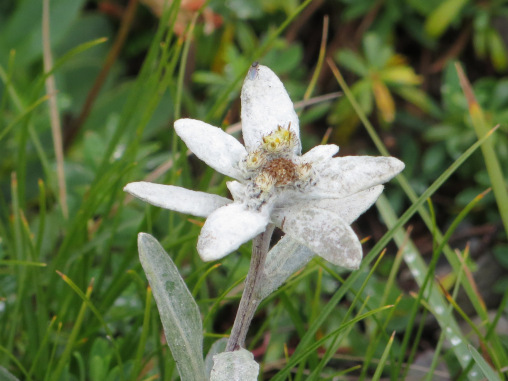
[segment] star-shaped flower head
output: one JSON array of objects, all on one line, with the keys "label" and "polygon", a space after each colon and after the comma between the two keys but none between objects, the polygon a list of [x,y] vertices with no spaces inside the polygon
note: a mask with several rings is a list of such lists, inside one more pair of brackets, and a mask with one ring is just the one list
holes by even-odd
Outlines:
[{"label": "star-shaped flower head", "polygon": [[253,63],[242,86],[241,101],[242,130],[245,146],[221,129],[194,119],[180,119],[175,122],[175,130],[195,155],[219,172],[236,180],[227,183],[234,201],[215,195],[192,191],[178,187],[142,182],[130,183],[124,188],[127,192],[156,206],[207,218],[199,236],[197,249],[202,259],[207,261],[220,259],[264,231],[269,223],[273,223],[298,242],[332,263],[350,269],[358,268],[362,258],[362,247],[350,225],[377,200],[383,189],[383,184],[403,170],[404,164],[396,158],[363,156],[333,157],[340,149],[334,144],[317,146],[302,155],[299,134],[299,121],[291,101],[281,81],[269,68]]}]

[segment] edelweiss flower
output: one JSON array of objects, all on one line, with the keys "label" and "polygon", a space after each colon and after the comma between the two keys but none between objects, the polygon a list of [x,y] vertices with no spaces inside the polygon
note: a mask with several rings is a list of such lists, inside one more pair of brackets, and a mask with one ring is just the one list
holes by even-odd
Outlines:
[{"label": "edelweiss flower", "polygon": [[180,119],[175,122],[175,130],[195,155],[219,172],[236,180],[227,184],[234,201],[215,195],[187,190],[179,187],[141,182],[130,183],[125,187],[125,191],[156,206],[207,218],[199,236],[197,249],[202,259],[207,261],[220,259],[264,231],[269,223],[273,223],[298,242],[332,263],[351,269],[358,268],[362,258],[361,244],[349,225],[376,201],[383,189],[383,185],[402,170],[405,164],[393,157],[352,156],[332,158],[340,149],[335,145],[321,145],[300,156],[299,121],[291,101],[281,81],[270,69],[255,63],[250,69],[244,82],[241,95],[242,130],[245,147],[236,139],[221,129],[194,119]]}]

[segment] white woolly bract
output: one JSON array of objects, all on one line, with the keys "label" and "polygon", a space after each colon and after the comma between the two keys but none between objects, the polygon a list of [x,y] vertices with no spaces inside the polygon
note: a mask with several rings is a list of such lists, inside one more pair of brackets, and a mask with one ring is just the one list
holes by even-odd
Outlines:
[{"label": "white woolly bract", "polygon": [[254,357],[252,353],[242,348],[232,352],[224,352],[214,356],[213,357],[214,364],[210,376],[210,381],[257,381],[259,372],[259,365],[254,361]]},{"label": "white woolly bract", "polygon": [[198,192],[175,186],[158,184],[146,182],[136,182],[127,184],[123,190],[144,201],[156,206],[186,214],[189,214],[200,217],[206,217],[211,213],[217,209],[232,202],[231,200],[220,196],[203,192]]},{"label": "white woolly bract", "polygon": [[192,119],[180,119],[175,122],[175,129],[177,133],[195,155],[217,171],[225,175],[238,179],[242,177],[242,173],[238,168],[238,164],[247,154],[243,145],[232,136],[226,133],[219,128],[210,125],[201,121]]},{"label": "white woolly bract", "polygon": [[[299,140],[299,121],[292,102],[281,81],[268,67],[260,65],[257,68],[257,75],[252,77],[247,75],[242,88],[241,97],[241,106],[242,132],[246,148],[249,152],[256,150],[258,146],[262,143],[262,139],[274,131],[280,126],[285,128],[289,127]],[[294,152],[298,155],[301,151],[301,144],[300,143],[295,147]]]}]

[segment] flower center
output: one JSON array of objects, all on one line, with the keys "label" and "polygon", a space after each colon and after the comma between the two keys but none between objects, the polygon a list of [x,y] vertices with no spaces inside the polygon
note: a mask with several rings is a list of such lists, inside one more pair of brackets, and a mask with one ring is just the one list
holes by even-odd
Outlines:
[{"label": "flower center", "polygon": [[285,189],[289,188],[304,191],[308,184],[312,183],[312,165],[309,163],[301,162],[300,158],[294,154],[294,147],[299,144],[297,136],[290,129],[290,125],[286,128],[279,126],[275,131],[268,135],[264,136],[260,145],[257,150],[249,152],[248,156],[239,164],[244,172],[247,183],[247,191],[246,195],[249,207],[258,209],[267,202]]},{"label": "flower center", "polygon": [[275,180],[275,186],[284,186],[294,182],[298,179],[297,167],[291,160],[284,158],[275,158],[267,163],[262,169],[262,171]]}]

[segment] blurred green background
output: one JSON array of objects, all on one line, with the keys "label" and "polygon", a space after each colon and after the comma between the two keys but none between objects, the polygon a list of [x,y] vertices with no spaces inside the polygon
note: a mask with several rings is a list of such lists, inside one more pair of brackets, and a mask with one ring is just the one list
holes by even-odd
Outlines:
[{"label": "blurred green background", "polygon": [[[185,145],[176,138],[172,126],[175,119],[189,117],[232,129],[237,137],[240,111],[239,93],[245,73],[253,60],[270,67],[283,81],[300,114],[304,152],[324,140],[341,146],[340,155],[379,154],[358,116],[333,74],[329,62],[336,64],[389,153],[406,162],[405,176],[419,195],[478,139],[472,103],[463,93],[455,63],[459,62],[470,82],[486,129],[500,125],[488,146],[501,170],[494,181],[484,152],[477,150],[433,196],[428,206],[435,228],[430,230],[418,216],[411,219],[411,237],[423,259],[429,262],[436,247],[436,230],[445,231],[470,202],[494,183],[506,193],[508,170],[508,6],[507,0],[316,0],[312,1],[280,0],[175,1],[151,0],[110,1],[47,0],[48,13],[43,12],[43,0],[2,0],[0,8],[0,365],[21,379],[56,380],[177,379],[177,372],[162,338],[160,322],[137,257],[136,234],[141,231],[154,233],[175,261],[203,311],[206,349],[230,329],[240,293],[228,294],[231,284],[240,284],[248,265],[249,247],[242,247],[240,256],[230,256],[218,267],[200,261],[194,248],[201,222],[132,200],[121,191],[125,183],[144,179],[227,195],[225,181],[192,156],[187,159]],[[508,217],[502,210],[500,193],[490,192],[460,220],[449,240],[450,247],[468,251],[467,266],[486,312],[494,314],[497,322],[506,318],[506,291],[508,287]],[[258,360],[265,365],[264,379],[270,379],[284,358],[284,344],[290,351],[341,282],[316,262],[288,289],[262,306],[250,339]],[[435,321],[415,306],[410,293],[419,289],[409,270],[396,259],[397,247],[392,243],[369,282],[369,290],[360,289],[375,301],[394,302],[400,294],[404,297],[383,329],[397,331],[392,360],[412,361],[436,346]],[[338,353],[349,356],[345,364],[328,363],[328,375],[362,362],[379,322],[371,322],[350,331]],[[365,245],[366,253],[387,230],[374,207],[353,226],[360,238],[371,237]],[[450,293],[460,275],[441,257],[434,273]],[[413,355],[399,348],[409,320],[415,316],[420,329]],[[386,194],[395,212],[400,214],[412,204],[397,185],[388,185]],[[456,361],[444,350],[445,378],[463,375]],[[470,297],[458,293],[457,301],[468,316],[481,315]],[[397,274],[388,299],[380,293],[394,267]],[[380,357],[390,338],[386,334],[371,352]],[[306,365],[316,370],[319,356],[316,352]],[[321,335],[339,323],[330,318]],[[342,317],[349,300],[343,300],[337,310]],[[262,345],[270,329],[273,333],[269,347]],[[498,334],[506,351],[507,330]],[[299,373],[295,379],[308,379]]]}]

